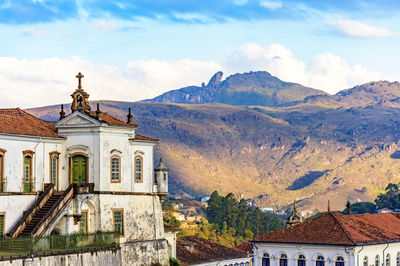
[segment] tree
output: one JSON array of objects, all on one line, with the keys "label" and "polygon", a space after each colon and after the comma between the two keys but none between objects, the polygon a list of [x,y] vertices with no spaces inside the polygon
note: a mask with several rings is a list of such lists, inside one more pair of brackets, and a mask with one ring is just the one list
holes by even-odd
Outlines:
[{"label": "tree", "polygon": [[[356,203],[350,205],[352,206],[350,206],[352,214],[357,214],[372,213],[376,213],[376,206],[374,203],[370,202],[358,202]],[[347,207],[346,209],[341,212],[343,213],[347,213]]]},{"label": "tree", "polygon": [[260,209],[247,206],[246,201],[241,199],[239,202],[231,192],[224,197],[219,195],[217,191],[212,193],[208,202],[207,213],[207,218],[209,222],[215,224],[220,237],[227,239],[228,235],[235,236],[236,240],[241,239],[241,240],[253,238],[253,236],[264,234],[271,231],[283,228],[283,223],[274,215],[263,213]]},{"label": "tree", "polygon": [[385,193],[383,194],[378,195],[378,196],[375,200],[375,201],[377,208],[382,208],[399,209],[400,207],[400,194],[398,186],[395,184],[389,183],[387,187],[385,189]]}]

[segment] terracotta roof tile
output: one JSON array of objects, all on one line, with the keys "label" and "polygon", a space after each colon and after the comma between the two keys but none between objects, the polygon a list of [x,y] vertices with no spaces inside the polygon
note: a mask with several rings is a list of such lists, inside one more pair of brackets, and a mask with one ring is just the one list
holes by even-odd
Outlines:
[{"label": "terracotta roof tile", "polygon": [[246,241],[241,244],[237,246],[235,246],[235,248],[247,253],[248,252],[249,254],[253,254],[253,244],[251,242],[247,241]]},{"label": "terracotta roof tile", "polygon": [[53,122],[44,121],[18,108],[14,108],[12,109],[0,109],[0,133],[7,134],[34,136],[53,138],[62,138],[61,136],[57,135],[55,126]]},{"label": "terracotta roof tile", "polygon": [[247,253],[242,251],[235,248],[228,247],[196,236],[186,236],[177,238],[176,244],[177,254],[177,258],[181,261],[182,265],[190,265],[215,261],[236,258],[247,257]]},{"label": "terracotta roof tile", "polygon": [[157,142],[160,140],[158,139],[157,139],[149,137],[144,136],[137,134],[135,134],[135,138],[133,138],[133,140],[144,141],[148,141]]},{"label": "terracotta roof tile", "polygon": [[292,243],[326,244],[345,245],[354,245],[378,243],[393,241],[400,241],[400,219],[392,213],[378,214],[345,215],[335,212],[329,212],[313,219],[294,226],[269,233],[265,235],[254,238],[255,242]]},{"label": "terracotta roof tile", "polygon": [[100,119],[97,119],[96,114],[96,112],[90,112],[90,116],[102,122],[104,122],[112,126],[121,126],[132,127],[136,128],[139,126],[136,124],[129,124],[117,118],[106,113],[101,112],[99,118]]}]

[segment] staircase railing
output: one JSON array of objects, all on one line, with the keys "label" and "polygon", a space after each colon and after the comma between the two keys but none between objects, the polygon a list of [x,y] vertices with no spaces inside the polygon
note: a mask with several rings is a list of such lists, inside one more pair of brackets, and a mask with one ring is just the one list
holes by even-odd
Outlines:
[{"label": "staircase railing", "polygon": [[13,238],[18,237],[20,233],[24,230],[26,226],[32,219],[36,212],[40,210],[47,201],[52,195],[54,192],[54,185],[50,183],[45,189],[39,196],[29,209],[23,213],[23,215],[21,219],[19,219],[18,223],[14,225],[14,226],[9,232],[6,236]]},{"label": "staircase railing", "polygon": [[31,234],[32,237],[37,237],[42,235],[50,224],[57,218],[59,214],[68,204],[72,199],[74,195],[74,184],[71,184],[64,192],[63,194],[55,203],[51,208],[44,216],[32,231]]}]

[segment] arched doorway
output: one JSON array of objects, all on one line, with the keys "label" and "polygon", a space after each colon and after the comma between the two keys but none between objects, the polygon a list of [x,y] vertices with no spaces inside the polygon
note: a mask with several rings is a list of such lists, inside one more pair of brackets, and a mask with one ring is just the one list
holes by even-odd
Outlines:
[{"label": "arched doorway", "polygon": [[87,183],[88,173],[88,160],[86,156],[80,154],[71,157],[71,183]]}]

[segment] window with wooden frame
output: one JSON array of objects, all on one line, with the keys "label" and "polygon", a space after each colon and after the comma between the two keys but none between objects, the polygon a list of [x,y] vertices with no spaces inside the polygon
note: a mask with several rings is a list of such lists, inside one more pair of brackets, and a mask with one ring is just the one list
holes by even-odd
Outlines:
[{"label": "window with wooden frame", "polygon": [[33,171],[32,170],[33,158],[34,152],[32,151],[24,151],[23,154],[23,191],[26,192],[32,192],[34,191],[34,187],[32,175]]},{"label": "window with wooden frame", "polygon": [[79,224],[79,233],[84,234],[88,234],[88,210],[81,210],[81,218]]},{"label": "window with wooden frame", "polygon": [[0,239],[4,237],[5,233],[5,214],[4,212],[0,212]]},{"label": "window with wooden frame", "polygon": [[0,148],[0,192],[5,192],[6,190],[6,182],[4,172],[4,168],[5,159],[4,161],[5,155],[6,150]]},{"label": "window with wooden frame", "polygon": [[135,183],[142,183],[143,181],[143,157],[138,155],[139,156],[135,156]]},{"label": "window with wooden frame", "polygon": [[58,190],[59,169],[59,152],[51,152],[49,156],[50,160],[49,174],[51,183],[54,184],[55,188]]},{"label": "window with wooden frame", "polygon": [[120,234],[120,235],[124,235],[124,213],[123,209],[113,209],[113,216],[114,232],[116,232]]},{"label": "window with wooden frame", "polygon": [[111,172],[111,183],[116,183],[121,182],[121,159],[119,155],[112,155],[111,158],[110,164],[111,166],[110,168]]}]

